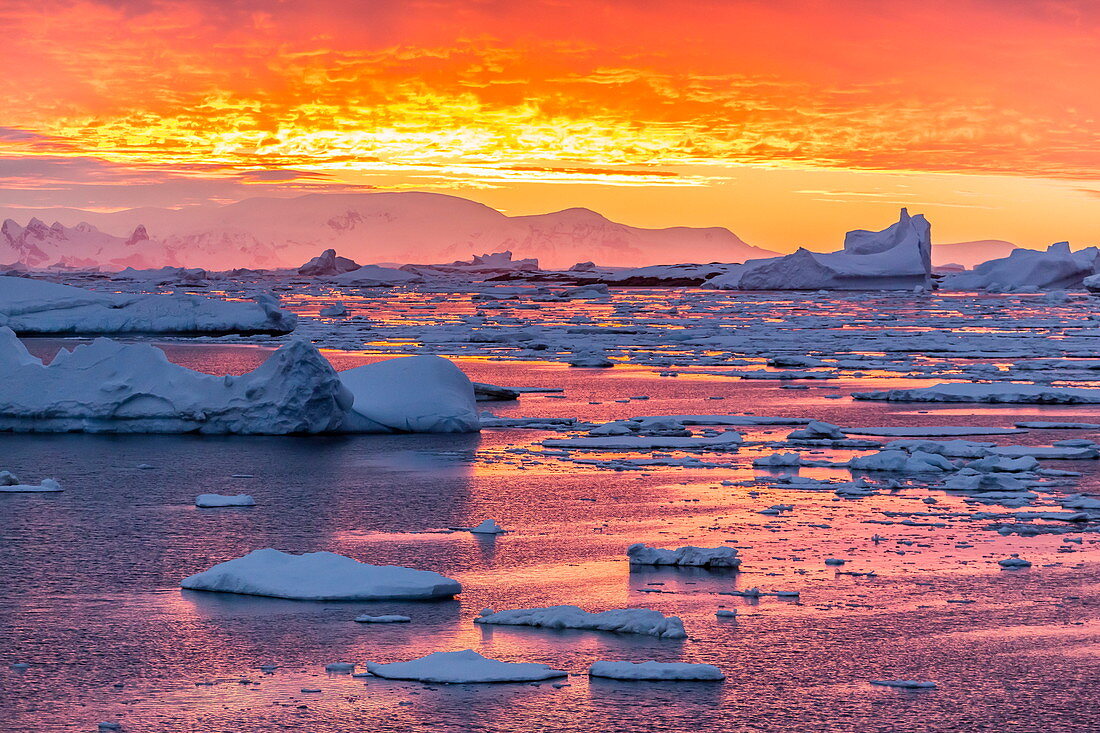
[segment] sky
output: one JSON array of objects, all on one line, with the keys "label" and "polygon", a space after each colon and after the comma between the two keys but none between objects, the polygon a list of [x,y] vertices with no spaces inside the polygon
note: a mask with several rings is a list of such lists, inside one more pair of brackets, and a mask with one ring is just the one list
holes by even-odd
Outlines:
[{"label": "sky", "polygon": [[322,191],[427,190],[464,196],[517,215],[584,206],[634,226],[726,226],[752,244],[780,251],[836,248],[846,229],[885,227],[903,205],[932,219],[936,242],[996,238],[1031,247],[1069,238],[1077,247],[1100,242],[1100,3],[1086,0],[403,0],[281,2],[268,0],[90,1],[0,0],[3,70],[0,79],[0,207],[61,206],[103,210],[148,206],[175,207]]}]

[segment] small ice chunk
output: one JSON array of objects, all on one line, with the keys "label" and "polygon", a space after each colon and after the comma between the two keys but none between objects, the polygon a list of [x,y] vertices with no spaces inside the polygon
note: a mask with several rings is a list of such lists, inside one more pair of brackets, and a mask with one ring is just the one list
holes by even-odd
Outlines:
[{"label": "small ice chunk", "polygon": [[400,623],[411,622],[411,617],[394,614],[373,616],[368,614],[364,614],[353,619],[357,622],[362,623],[380,624],[393,623]]},{"label": "small ice chunk", "polygon": [[252,496],[246,494],[232,495],[203,494],[197,496],[195,500],[195,506],[201,508],[231,507],[238,506],[254,506],[255,502]]},{"label": "small ice chunk", "polygon": [[998,561],[999,565],[1004,568],[1024,568],[1031,567],[1031,563],[1028,561],[1021,558],[1015,552],[1010,557]]},{"label": "small ice chunk", "polygon": [[874,685],[908,689],[936,689],[936,682],[911,680],[871,680],[870,684]]},{"label": "small ice chunk", "polygon": [[342,662],[338,662],[334,663],[325,664],[325,670],[329,672],[337,672],[341,673],[346,672],[353,672],[356,666],[354,663]]},{"label": "small ice chunk", "polygon": [[484,534],[501,534],[508,531],[499,525],[492,519],[487,519],[476,526],[468,529],[471,533]]},{"label": "small ice chunk", "polygon": [[42,480],[40,484],[25,484],[21,483],[16,476],[7,471],[0,471],[0,492],[5,493],[52,493],[64,491],[55,479],[48,478]]}]

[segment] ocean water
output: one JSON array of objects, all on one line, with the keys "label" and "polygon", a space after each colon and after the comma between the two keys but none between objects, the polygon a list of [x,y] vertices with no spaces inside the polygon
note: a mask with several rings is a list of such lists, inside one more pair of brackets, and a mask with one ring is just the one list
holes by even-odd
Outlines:
[{"label": "ocean water", "polygon": [[[1100,535],[1002,536],[974,513],[1019,511],[905,481],[872,497],[843,501],[830,492],[786,489],[748,462],[773,450],[750,445],[732,455],[700,455],[720,467],[617,470],[543,455],[538,443],[551,432],[490,429],[479,435],[299,437],[0,435],[0,466],[29,481],[56,476],[66,492],[50,495],[0,495],[0,730],[85,731],[115,720],[127,731],[864,731],[1089,731],[1100,727],[1095,699],[1100,688]],[[645,366],[597,370],[472,358],[459,363],[476,380],[516,386],[562,388],[564,395],[528,394],[515,403],[484,404],[500,416],[568,416],[600,421],[638,415],[744,412],[820,418],[844,425],[1005,425],[1024,419],[1097,421],[1099,408],[1086,406],[924,406],[831,399],[853,391],[922,382],[888,374],[836,380],[804,390],[700,374],[665,377]],[[310,603],[179,590],[179,579],[262,546],[296,552],[329,550],[370,562],[433,569],[462,581],[464,592],[450,602]],[[540,662],[574,673],[560,689],[550,684],[432,686],[324,673],[326,662],[399,661],[465,647],[502,660]],[[478,626],[471,621],[482,610],[574,603],[590,610],[643,606],[683,617],[690,639],[679,641],[629,635]],[[735,546],[744,560],[742,571],[630,570],[624,549],[636,540],[659,545]],[[722,684],[589,681],[583,671],[599,659],[706,662],[720,666],[728,677]],[[241,373],[264,359],[262,347],[166,344],[170,359],[213,373]],[[1058,462],[1056,467],[1084,473],[1036,503],[1055,510],[1058,493],[1097,491],[1096,461]],[[199,493],[251,493],[258,503],[253,508],[201,510],[192,505]],[[1036,431],[988,440],[1041,445],[1069,437],[1093,437],[1092,431]],[[512,531],[497,538],[443,531],[492,517]],[[746,599],[721,593],[752,587],[801,592],[798,600]],[[871,686],[872,679],[931,680],[937,690],[909,691]],[[402,613],[414,618],[408,625],[354,624],[361,613]],[[370,352],[328,351],[338,369],[380,358]],[[1002,571],[995,562],[1013,552],[1034,562],[1026,571]],[[790,427],[746,428],[749,440],[781,438]],[[828,556],[848,559],[842,570],[877,573],[871,577],[840,574],[823,562]],[[846,469],[801,469],[804,476],[848,479]],[[794,507],[777,518],[758,512],[777,503]],[[35,340],[31,350],[48,355],[59,342]],[[722,607],[738,610],[737,620],[715,618]]]}]

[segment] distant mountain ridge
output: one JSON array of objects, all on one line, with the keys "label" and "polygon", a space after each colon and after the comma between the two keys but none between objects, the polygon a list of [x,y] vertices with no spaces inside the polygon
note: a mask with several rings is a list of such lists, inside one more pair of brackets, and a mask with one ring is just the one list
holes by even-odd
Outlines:
[{"label": "distant mountain ridge", "polygon": [[[204,206],[175,210],[147,208],[107,213],[67,209],[45,210],[0,210],[0,215],[32,218],[23,226],[10,217],[0,228],[0,263],[19,263],[39,269],[55,265],[112,269],[170,266],[201,267],[210,269],[296,267],[330,247],[359,262],[446,262],[469,257],[472,253],[511,250],[517,258],[538,258],[543,267],[563,268],[588,259],[602,264],[638,266],[671,262],[737,262],[776,254],[750,245],[724,227],[645,229],[616,223],[589,209],[575,208],[540,215],[508,216],[487,206],[456,196],[417,192],[376,192],[357,194],[314,194],[293,198],[256,198],[221,206]],[[42,219],[58,220],[50,227]]]}]

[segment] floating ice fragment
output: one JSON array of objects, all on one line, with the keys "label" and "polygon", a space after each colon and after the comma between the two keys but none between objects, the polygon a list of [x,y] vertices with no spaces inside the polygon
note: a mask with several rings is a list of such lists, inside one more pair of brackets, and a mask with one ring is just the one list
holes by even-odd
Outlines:
[{"label": "floating ice fragment", "polygon": [[255,502],[252,496],[246,494],[232,495],[203,494],[197,496],[195,500],[195,506],[201,508],[233,507],[246,506],[254,506]]},{"label": "floating ice fragment", "polygon": [[717,666],[707,664],[671,663],[651,661],[640,662],[598,661],[590,665],[589,676],[623,680],[650,681],[723,681],[726,677]]},{"label": "floating ice fragment", "polygon": [[530,663],[513,663],[487,658],[472,650],[445,652],[435,652],[411,661],[385,664],[367,662],[367,669],[376,676],[390,679],[413,680],[424,682],[449,684],[522,682],[538,681],[568,676],[567,672],[553,669],[544,664]]}]

